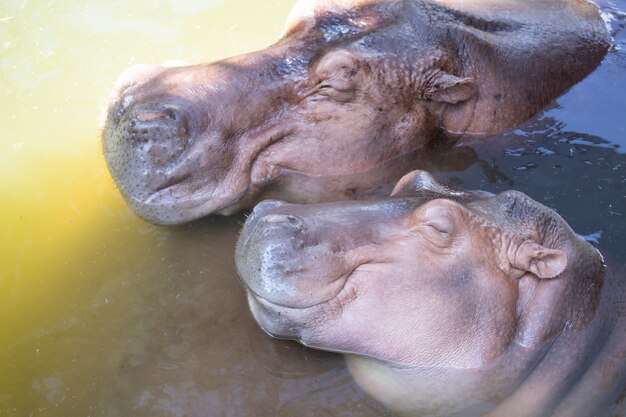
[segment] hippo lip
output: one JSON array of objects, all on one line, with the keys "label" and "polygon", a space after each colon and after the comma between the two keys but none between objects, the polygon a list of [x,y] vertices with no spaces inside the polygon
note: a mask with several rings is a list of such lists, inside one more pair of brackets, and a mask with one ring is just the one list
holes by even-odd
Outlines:
[{"label": "hippo lip", "polygon": [[[155,192],[152,195],[163,191],[173,187],[181,183],[187,179],[192,175],[188,173],[184,173],[177,176],[170,176],[161,184],[155,188]],[[147,198],[149,199],[151,197],[151,196]]]},{"label": "hippo lip", "polygon": [[277,307],[281,309],[286,309],[298,311],[313,309],[327,304],[341,297],[348,285],[349,280],[354,272],[359,267],[356,267],[348,273],[343,275],[331,282],[335,282],[341,280],[343,282],[339,289],[333,295],[326,299],[322,300],[306,305],[298,305],[298,306],[288,303],[283,303],[271,300],[266,297],[261,295],[256,292],[249,286],[247,284],[243,278],[241,280],[248,293],[259,303],[266,307]]},{"label": "hippo lip", "polygon": [[[180,204],[171,205],[165,202],[167,198],[176,197],[176,192],[181,189],[180,184],[192,180],[192,172],[196,167],[204,168],[206,163],[208,150],[202,146],[191,146],[172,163],[167,171],[167,179],[154,189],[151,194],[143,200],[130,196],[136,206],[141,206],[153,208],[158,208],[173,212],[181,208]],[[224,187],[216,188],[212,192],[200,195],[195,198],[189,198],[189,194],[181,191],[179,196],[185,199],[184,208],[199,213],[196,218],[212,213],[231,214],[239,208],[238,205],[250,189],[251,178],[248,172],[247,182],[241,190],[235,190],[231,187]],[[269,139],[267,145],[255,151],[255,155],[290,133],[285,131],[280,134],[264,133]],[[215,195],[228,191],[224,196]],[[254,165],[254,159],[249,165]]]},{"label": "hippo lip", "polygon": [[[166,193],[171,193],[171,190],[190,178],[191,175],[185,167],[185,162],[188,158],[183,154],[173,163],[170,169],[156,171],[165,177],[162,180],[151,186],[152,190],[148,196],[143,199],[138,198],[126,190],[122,181],[116,181],[119,185],[118,187],[123,195],[137,203],[146,204],[152,204],[152,201],[159,198],[159,195]],[[105,143],[104,155],[108,165],[109,165],[109,161],[114,155],[107,149]],[[110,169],[111,173],[115,174],[115,169]]]},{"label": "hippo lip", "polygon": [[[196,219],[204,216],[207,212],[211,213],[226,209],[237,204],[242,198],[244,193],[228,198],[217,199],[210,196],[199,196],[192,199],[186,198],[184,203],[178,203],[174,205],[166,200],[176,197],[176,192],[180,187],[180,182],[177,183],[167,186],[153,193],[147,199],[142,200],[129,196],[132,201],[132,205],[139,209],[159,209],[169,213],[179,213],[184,210],[186,217]],[[166,221],[164,224],[171,223]]]},{"label": "hippo lip", "polygon": [[166,177],[160,183],[153,185],[150,193],[145,197],[136,196],[129,190],[125,190],[122,182],[118,182],[120,191],[134,211],[147,221],[165,225],[178,224],[195,220],[212,213],[228,212],[223,214],[231,214],[238,208],[237,206],[249,190],[249,183],[240,190],[224,190],[216,189],[211,192],[205,192],[194,183],[194,177],[192,173],[194,158],[202,160],[202,151],[192,151],[184,154],[164,173]]},{"label": "hippo lip", "polygon": [[[178,184],[186,180],[191,176],[188,162],[194,155],[193,146],[178,155],[169,162],[167,167],[159,168],[152,166],[146,162],[146,157],[142,155],[138,157],[142,164],[157,173],[164,176],[163,180],[156,181],[156,184],[146,184],[146,188],[151,189],[151,193],[145,198],[143,202],[147,202],[153,195]],[[109,170],[122,192],[134,200],[141,201],[125,190],[125,183],[123,179],[117,178],[119,174],[118,170],[120,155],[120,150],[111,145],[120,134],[119,130],[124,123],[119,123],[106,129],[103,138],[103,153]]]},{"label": "hippo lip", "polygon": [[151,205],[155,206],[160,205],[159,200],[165,199],[165,196],[173,196],[179,187],[178,187],[185,179],[189,178],[189,174],[185,175],[181,175],[180,177],[172,177],[168,178],[165,182],[154,190],[146,199],[142,200],[131,197],[136,201],[142,204]]},{"label": "hippo lip", "polygon": [[[239,278],[240,283],[255,300],[266,307],[275,307],[281,309],[287,309],[295,311],[307,310],[317,308],[337,300],[346,298],[350,282],[355,272],[365,265],[373,262],[371,256],[362,257],[347,269],[340,275],[328,280],[324,285],[333,286],[337,286],[333,291],[324,298],[316,300],[308,304],[299,303],[297,299],[294,299],[295,302],[286,301],[279,301],[272,298],[272,292],[264,294],[258,291],[249,284],[245,276],[240,273]],[[242,241],[238,246],[238,253],[248,244],[252,233],[247,236],[243,233],[241,237]],[[348,251],[345,256],[350,256]],[[361,247],[354,249],[358,251]],[[257,221],[252,226],[256,226]]]}]

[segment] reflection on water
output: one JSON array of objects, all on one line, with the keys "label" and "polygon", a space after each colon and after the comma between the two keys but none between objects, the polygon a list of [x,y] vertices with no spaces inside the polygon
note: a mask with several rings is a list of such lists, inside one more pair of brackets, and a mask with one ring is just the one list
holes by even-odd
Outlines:
[{"label": "reflection on water", "polygon": [[[618,144],[587,134],[569,131],[564,123],[553,119],[549,112],[526,124],[523,128],[501,135],[488,142],[464,141],[463,146],[470,148],[476,153],[477,162],[467,170],[438,172],[437,177],[447,182],[455,183],[463,188],[488,190],[495,193],[509,189],[515,189],[526,193],[533,198],[554,209],[580,234],[589,236],[589,240],[600,245],[605,252],[626,264],[626,248],[624,244],[626,235],[626,154],[618,152]],[[621,142],[626,144],[626,134]]]},{"label": "reflection on water", "polygon": [[[181,228],[160,228],[146,224],[129,212],[108,176],[100,151],[97,119],[113,81],[126,66],[139,62],[157,64],[168,59],[207,61],[263,47],[276,39],[292,2],[288,0],[262,2],[209,0],[144,2],[94,1],[87,4],[65,1],[40,3],[6,0],[0,11],[0,168],[0,415],[291,416],[380,416],[386,414],[354,385],[338,355],[304,349],[296,344],[271,340],[254,325],[234,271],[232,253],[242,217],[212,218]],[[623,122],[626,83],[624,14],[610,13],[616,44],[600,69],[558,101],[554,107],[517,130],[487,142],[468,141],[436,158],[429,158],[427,166],[441,179],[491,191],[515,188],[556,209],[579,233],[587,235],[620,261],[626,262],[625,129]]]}]

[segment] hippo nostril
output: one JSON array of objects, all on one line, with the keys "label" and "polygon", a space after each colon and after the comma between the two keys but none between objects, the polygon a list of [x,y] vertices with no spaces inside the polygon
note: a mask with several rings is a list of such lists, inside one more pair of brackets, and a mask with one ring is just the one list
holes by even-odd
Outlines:
[{"label": "hippo nostril", "polygon": [[141,123],[146,123],[148,124],[153,122],[157,123],[164,122],[169,123],[178,121],[179,117],[179,110],[171,106],[161,105],[150,105],[136,108],[133,113],[133,119]]},{"label": "hippo nostril", "polygon": [[287,223],[291,226],[297,229],[301,228],[303,224],[302,220],[296,216],[279,214],[270,214],[262,217],[262,221],[266,223],[275,223],[273,224],[282,223]]},{"label": "hippo nostril", "polygon": [[177,120],[177,111],[172,108],[165,108],[163,111],[164,114],[168,116],[171,120]]},{"label": "hippo nostril", "polygon": [[173,107],[160,104],[154,105],[141,106],[133,110],[131,116],[126,125],[126,134],[129,140],[141,142],[168,143],[168,148],[176,153],[186,140],[188,135],[187,126],[180,110]]},{"label": "hippo nostril", "polygon": [[297,217],[288,215],[287,218],[289,223],[294,226],[298,226],[301,225],[302,221],[298,218]]},{"label": "hippo nostril", "polygon": [[263,221],[269,223],[279,223],[292,222],[291,218],[294,216],[283,215],[279,214],[272,214],[263,217]]},{"label": "hippo nostril", "polygon": [[285,204],[285,202],[284,201],[276,200],[264,200],[256,205],[253,210],[253,213],[257,215],[262,215],[265,211],[278,206]]},{"label": "hippo nostril", "polygon": [[162,112],[142,112],[144,113],[139,113],[136,117],[137,120],[141,122],[150,122],[163,119],[171,119],[175,120],[175,117],[171,116],[165,112],[161,113]]}]

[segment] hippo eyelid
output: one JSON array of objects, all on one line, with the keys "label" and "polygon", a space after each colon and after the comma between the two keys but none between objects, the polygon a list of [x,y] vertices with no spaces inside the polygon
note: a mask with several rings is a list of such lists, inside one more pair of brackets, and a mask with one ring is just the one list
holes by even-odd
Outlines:
[{"label": "hippo eyelid", "polygon": [[345,50],[335,50],[328,53],[320,59],[316,66],[315,71],[321,78],[325,78],[341,72],[347,72],[351,73],[356,72],[360,61],[360,59],[354,54]]},{"label": "hippo eyelid", "polygon": [[330,99],[338,102],[345,103],[349,102],[353,100],[355,95],[355,89],[351,87],[347,86],[337,86],[329,83],[325,83],[319,85],[316,91],[319,95],[326,97]]},{"label": "hippo eyelid", "polygon": [[336,90],[340,92],[349,92],[355,89],[355,83],[349,80],[338,78],[340,79],[335,79],[324,82],[320,84],[319,88],[322,90],[327,89],[331,89]]},{"label": "hippo eyelid", "polygon": [[440,249],[444,249],[448,248],[452,245],[453,239],[454,241],[452,232],[445,231],[439,227],[438,227],[433,224],[422,224],[418,232],[419,236],[421,237],[430,244]]},{"label": "hippo eyelid", "polygon": [[431,222],[427,223],[424,225],[430,227],[439,233],[444,234],[442,235],[448,236],[451,234],[451,230],[447,227],[437,223]]},{"label": "hippo eyelid", "polygon": [[454,232],[457,227],[457,218],[459,214],[459,204],[445,199],[436,199],[421,207],[418,213],[416,220],[420,223],[424,225],[430,226],[440,232],[450,234]]}]

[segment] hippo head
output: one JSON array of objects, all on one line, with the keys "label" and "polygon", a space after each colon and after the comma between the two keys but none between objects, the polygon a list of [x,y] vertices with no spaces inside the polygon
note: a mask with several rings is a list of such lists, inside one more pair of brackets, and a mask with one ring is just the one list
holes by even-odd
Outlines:
[{"label": "hippo head", "polygon": [[283,38],[264,50],[210,64],[178,67],[132,67],[117,82],[103,133],[105,159],[120,190],[135,212],[151,222],[166,224],[186,222],[211,213],[230,214],[268,197],[298,202],[316,202],[367,197],[385,191],[404,173],[421,165],[404,166],[404,161],[438,136],[454,140],[463,134],[498,132],[528,118],[597,66],[607,49],[606,29],[595,7],[586,1],[560,0],[531,3],[520,0],[473,2],[457,0],[299,0],[290,15]]},{"label": "hippo head", "polygon": [[[574,233],[558,215],[520,192],[508,191],[496,195],[455,190],[439,183],[422,170],[404,176],[389,199],[369,202],[340,202],[310,205],[296,205],[273,201],[260,202],[246,222],[237,247],[236,262],[254,317],[267,333],[278,338],[294,339],[310,347],[353,354],[353,375],[371,395],[395,409],[410,399],[432,405],[453,404],[460,393],[445,389],[470,381],[468,389],[480,389],[488,405],[506,392],[535,365],[538,355],[564,331],[583,328],[594,314],[602,284],[603,259],[597,251]],[[485,388],[459,370],[475,370],[484,379],[496,382],[498,394],[485,394]],[[509,359],[506,372],[493,367],[505,357]],[[405,386],[420,386],[422,391],[406,393]],[[433,415],[448,415],[440,409]],[[415,378],[407,384],[407,374]],[[468,411],[457,415],[475,415]],[[464,407],[471,403],[466,397]]]},{"label": "hippo head", "polygon": [[290,17],[284,36],[278,43],[262,51],[210,64],[178,67],[133,66],[118,79],[103,133],[104,154],[109,168],[120,190],[133,209],[146,220],[162,224],[174,224],[189,221],[212,213],[230,214],[267,197],[307,202],[341,198],[348,188],[353,196],[362,194],[365,173],[396,157],[420,148],[438,133],[442,117],[454,118],[448,107],[456,108],[471,100],[475,92],[474,80],[455,73],[456,63],[433,46],[416,42],[402,2],[346,1],[299,1]]}]

